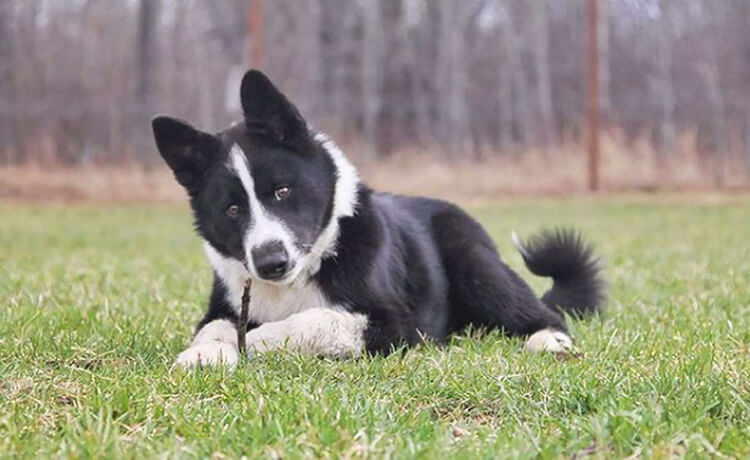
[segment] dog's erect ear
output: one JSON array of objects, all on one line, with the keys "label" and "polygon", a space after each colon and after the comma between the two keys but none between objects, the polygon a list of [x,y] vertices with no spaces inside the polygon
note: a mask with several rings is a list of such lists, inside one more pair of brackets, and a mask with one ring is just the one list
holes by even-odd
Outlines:
[{"label": "dog's erect ear", "polygon": [[277,89],[266,75],[257,70],[249,70],[243,77],[240,90],[241,102],[247,127],[251,131],[260,133],[279,141],[291,141],[306,133],[307,127],[305,121],[295,106]]},{"label": "dog's erect ear", "polygon": [[218,155],[220,148],[220,141],[214,136],[197,130],[184,121],[166,116],[157,116],[151,122],[156,143],[161,155],[172,170],[177,180],[192,195],[198,180]]}]

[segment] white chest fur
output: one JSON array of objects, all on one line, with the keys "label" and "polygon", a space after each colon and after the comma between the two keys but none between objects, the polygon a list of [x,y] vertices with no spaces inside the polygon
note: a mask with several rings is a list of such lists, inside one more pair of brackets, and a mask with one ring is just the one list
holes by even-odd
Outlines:
[{"label": "white chest fur", "polygon": [[263,323],[282,320],[293,314],[313,308],[332,308],[319,288],[311,282],[301,286],[278,286],[260,282],[253,282],[251,289],[251,299],[249,307],[249,318],[259,323]]},{"label": "white chest fur", "polygon": [[[334,308],[328,302],[323,294],[313,281],[303,284],[275,285],[258,281],[252,283],[251,292],[251,299],[249,307],[249,319],[261,323],[283,320],[293,314],[313,308]],[[241,304],[241,298],[244,284],[249,274],[242,264],[238,261],[224,257],[215,250],[207,241],[204,246],[205,251],[215,271],[226,289],[226,297],[229,304],[239,313]]]}]

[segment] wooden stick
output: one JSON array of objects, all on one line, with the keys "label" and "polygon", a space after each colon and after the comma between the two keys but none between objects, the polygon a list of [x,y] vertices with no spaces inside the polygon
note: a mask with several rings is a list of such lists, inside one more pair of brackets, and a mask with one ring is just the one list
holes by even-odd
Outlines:
[{"label": "wooden stick", "polygon": [[237,328],[237,341],[240,355],[246,355],[246,338],[248,319],[248,314],[250,298],[251,279],[248,279],[245,284],[243,290],[241,302],[241,309],[239,321]]}]

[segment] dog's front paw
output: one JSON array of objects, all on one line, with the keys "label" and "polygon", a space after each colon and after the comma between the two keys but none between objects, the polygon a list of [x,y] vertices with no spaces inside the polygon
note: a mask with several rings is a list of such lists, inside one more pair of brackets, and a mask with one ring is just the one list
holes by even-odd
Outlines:
[{"label": "dog's front paw", "polygon": [[236,366],[238,359],[238,351],[236,345],[216,341],[192,346],[179,354],[175,363],[187,368],[198,365],[202,366],[223,364],[232,368]]},{"label": "dog's front paw", "polygon": [[257,328],[250,331],[246,334],[246,349],[249,355],[251,355],[281,348],[288,344],[289,333],[281,322],[264,324]]},{"label": "dog's front paw", "polygon": [[556,353],[566,353],[572,350],[573,346],[572,340],[569,335],[562,331],[551,329],[542,329],[531,335],[526,343],[526,347],[528,350],[533,352],[544,351]]}]

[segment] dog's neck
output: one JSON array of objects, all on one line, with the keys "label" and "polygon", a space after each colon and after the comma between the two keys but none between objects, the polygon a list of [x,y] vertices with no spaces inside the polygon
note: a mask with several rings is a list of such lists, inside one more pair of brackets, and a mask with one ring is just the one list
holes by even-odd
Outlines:
[{"label": "dog's neck", "polygon": [[312,256],[309,265],[308,276],[312,276],[319,270],[322,259],[335,255],[340,229],[340,219],[353,216],[356,212],[358,191],[360,186],[360,179],[356,170],[336,144],[324,133],[319,132],[314,135],[314,139],[323,147],[333,161],[336,171],[335,187],[331,217],[312,246],[309,256]]}]

